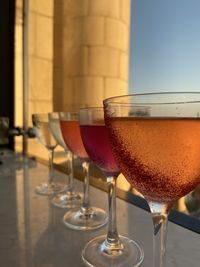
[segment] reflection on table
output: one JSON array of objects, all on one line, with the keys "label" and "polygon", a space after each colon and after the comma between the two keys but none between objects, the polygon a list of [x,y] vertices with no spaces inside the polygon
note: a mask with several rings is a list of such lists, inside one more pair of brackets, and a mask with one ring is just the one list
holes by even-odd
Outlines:
[{"label": "reflection on table", "polygon": [[[66,210],[55,208],[50,205],[49,197],[39,196],[35,194],[35,186],[47,176],[48,172],[48,168],[44,165],[8,151],[3,158],[3,165],[0,166],[0,213],[1,217],[0,226],[0,266],[13,267],[62,267],[66,266],[75,267],[80,267],[84,266],[81,258],[81,252],[85,244],[94,237],[106,233],[106,226],[98,230],[82,232],[71,230],[63,225],[62,218]],[[145,258],[141,266],[146,267],[152,266],[152,223],[149,213],[121,199],[117,199],[118,219],[119,229],[120,233],[136,240],[144,248]],[[167,266],[174,267],[186,267],[190,266],[199,267],[200,257],[199,251],[200,243],[199,234],[188,230],[173,223],[169,222],[167,249]],[[97,188],[91,187],[91,199],[93,204],[105,209],[107,209],[107,194]],[[62,172],[55,171],[56,180],[64,183],[66,177]],[[82,191],[82,182],[75,179],[77,189]]]}]

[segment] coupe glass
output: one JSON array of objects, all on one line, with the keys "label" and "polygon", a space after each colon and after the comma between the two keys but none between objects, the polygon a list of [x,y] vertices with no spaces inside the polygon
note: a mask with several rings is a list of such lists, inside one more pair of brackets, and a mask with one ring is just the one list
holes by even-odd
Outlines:
[{"label": "coupe glass", "polygon": [[42,195],[50,195],[64,191],[65,189],[62,184],[56,183],[53,180],[53,162],[54,150],[57,145],[57,144],[52,135],[50,130],[49,123],[48,114],[33,114],[32,116],[32,120],[35,131],[36,136],[40,142],[42,144],[43,144],[48,151],[49,155],[49,178],[47,183],[43,183],[37,186],[36,189],[36,193]]},{"label": "coupe glass", "polygon": [[142,261],[144,256],[142,250],[136,242],[126,237],[118,235],[116,220],[116,181],[120,171],[114,160],[109,142],[108,135],[105,127],[103,107],[95,107],[93,108],[85,108],[80,110],[80,126],[83,143],[88,154],[91,160],[101,169],[105,176],[107,181],[109,190],[108,195],[109,213],[108,230],[107,235],[99,236],[89,242],[85,247],[82,253],[82,257],[85,263],[89,266],[103,267],[112,266],[138,266]]},{"label": "coupe glass", "polygon": [[149,205],[152,216],[154,228],[154,267],[165,267],[166,230],[168,214],[173,202],[185,195],[195,188],[200,183],[200,140],[199,136],[200,130],[200,121],[199,117],[200,105],[200,93],[156,93],[150,94],[132,95],[109,98],[104,101],[105,121],[112,146],[114,156],[119,167],[126,178],[139,192],[143,194]]},{"label": "coupe glass", "polygon": [[70,228],[80,230],[86,230],[95,229],[99,228],[103,226],[107,223],[107,215],[105,211],[99,208],[95,207],[91,207],[90,203],[89,194],[89,158],[87,153],[85,150],[81,137],[79,123],[78,118],[78,114],[74,112],[61,112],[60,115],[61,130],[63,135],[63,138],[67,146],[71,151],[75,155],[80,158],[84,172],[84,191],[83,200],[81,208],[70,210],[65,213],[63,220],[64,224]]},{"label": "coupe glass", "polygon": [[52,134],[58,145],[60,145],[64,150],[67,156],[67,172],[70,174],[67,177],[66,189],[65,193],[59,194],[53,197],[51,201],[53,205],[62,208],[73,208],[81,205],[81,199],[80,194],[74,191],[73,167],[73,155],[69,149],[67,147],[63,139],[63,138],[60,125],[59,113],[55,112],[53,112],[48,114],[49,118],[49,123],[51,131]]}]

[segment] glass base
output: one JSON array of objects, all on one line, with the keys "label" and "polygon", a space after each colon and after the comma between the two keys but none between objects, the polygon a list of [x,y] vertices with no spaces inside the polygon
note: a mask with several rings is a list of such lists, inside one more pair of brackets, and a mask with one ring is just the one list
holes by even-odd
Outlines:
[{"label": "glass base", "polygon": [[82,258],[84,262],[87,266],[94,267],[108,267],[112,266],[119,267],[135,267],[140,266],[144,258],[144,254],[143,251],[138,244],[134,241],[129,239],[129,238],[122,236],[120,236],[120,240],[122,244],[122,248],[117,250],[116,249],[112,249],[104,251],[105,247],[104,242],[106,238],[105,234],[102,236],[96,237],[96,238],[88,242],[82,252]]},{"label": "glass base", "polygon": [[61,208],[65,208],[70,209],[78,207],[80,207],[82,202],[81,195],[77,192],[69,192],[68,190],[68,192],[61,194],[59,194],[52,198],[51,203],[55,206]]},{"label": "glass base", "polygon": [[49,183],[43,183],[39,185],[35,188],[35,191],[37,194],[46,196],[60,193],[65,191],[66,190],[66,186],[63,186],[63,184],[55,183],[47,184]]},{"label": "glass base", "polygon": [[79,209],[73,210],[68,211],[64,216],[63,221],[66,226],[72,229],[79,230],[88,230],[97,229],[103,226],[107,223],[108,220],[107,213],[103,210],[99,208],[95,207],[92,207],[88,209],[90,210],[85,211],[83,208]]}]

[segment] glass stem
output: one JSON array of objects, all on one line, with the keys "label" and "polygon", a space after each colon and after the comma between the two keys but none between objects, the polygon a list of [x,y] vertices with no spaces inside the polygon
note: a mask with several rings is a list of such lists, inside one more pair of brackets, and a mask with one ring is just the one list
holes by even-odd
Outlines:
[{"label": "glass stem", "polygon": [[123,246],[120,240],[117,229],[116,216],[116,178],[112,177],[107,177],[108,187],[108,197],[109,211],[108,226],[108,230],[105,242],[103,243],[102,250],[106,253],[110,255],[116,252],[117,253],[119,253],[123,248]]},{"label": "glass stem", "polygon": [[89,190],[89,165],[90,163],[85,161],[85,162],[82,163],[82,165],[84,173],[84,184],[83,193],[84,193],[82,206],[81,208],[84,213],[88,211],[89,213],[90,207]]},{"label": "glass stem", "polygon": [[68,150],[66,151],[67,155],[67,166],[69,175],[67,176],[68,178],[67,184],[68,188],[68,190],[66,191],[71,192],[73,191],[74,182],[74,180],[73,176],[74,178],[73,165],[73,154]]},{"label": "glass stem", "polygon": [[52,150],[49,150],[49,181],[48,181],[50,185],[53,181],[53,165],[54,153],[54,149],[50,149]]},{"label": "glass stem", "polygon": [[154,244],[153,249],[153,253],[154,267],[165,267],[166,255],[166,250],[167,230],[168,214],[171,206],[170,204],[162,203],[157,203],[150,201],[148,203],[150,207],[153,222],[154,230],[154,238],[153,240]]}]

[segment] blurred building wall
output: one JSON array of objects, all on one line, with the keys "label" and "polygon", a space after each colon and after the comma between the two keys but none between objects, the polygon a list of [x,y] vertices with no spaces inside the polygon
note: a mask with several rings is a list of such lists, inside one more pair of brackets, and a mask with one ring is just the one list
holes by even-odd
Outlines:
[{"label": "blurred building wall", "polygon": [[[89,106],[102,105],[102,100],[107,97],[122,94],[126,94],[128,90],[128,70],[129,48],[130,16],[131,9],[130,4],[130,0],[29,0],[29,106],[29,125],[32,126],[31,115],[37,113],[66,110],[73,110],[85,106]],[[22,26],[22,0],[16,0],[16,7],[17,11],[15,41],[15,126],[22,126]],[[29,140],[31,150],[38,142],[34,140]],[[17,151],[21,146],[21,137],[17,138]]]},{"label": "blurred building wall", "polygon": [[102,105],[102,100],[107,97],[122,94],[126,94],[128,90],[128,69],[129,47],[130,15],[130,0],[56,0],[54,3],[54,38],[53,97],[54,110],[70,110],[85,106],[89,106]]},{"label": "blurred building wall", "polygon": [[[53,99],[52,95],[53,87],[53,8],[54,0],[29,0],[29,38],[28,42],[29,50],[29,118],[29,124],[32,125],[31,118],[32,113],[52,112],[53,104]],[[22,0],[16,0],[16,15],[15,38],[15,124],[22,126],[22,76],[22,5],[23,7]]]},{"label": "blurred building wall", "polygon": [[52,93],[53,83],[53,12],[54,0],[29,0],[29,10],[30,8],[29,19],[29,111],[30,115],[33,113],[39,113],[48,112],[52,111],[53,103]]}]

